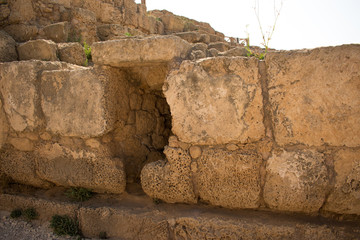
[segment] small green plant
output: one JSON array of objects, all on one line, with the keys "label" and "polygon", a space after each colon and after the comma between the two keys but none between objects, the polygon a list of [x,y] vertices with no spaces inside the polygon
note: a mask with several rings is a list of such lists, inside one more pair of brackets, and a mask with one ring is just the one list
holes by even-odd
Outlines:
[{"label": "small green plant", "polygon": [[53,229],[54,233],[60,236],[63,235],[75,236],[80,235],[80,231],[79,229],[78,222],[75,220],[74,220],[68,216],[64,215],[65,216],[58,215],[54,215],[51,220],[50,225],[51,228]]},{"label": "small green plant", "polygon": [[34,208],[28,208],[24,210],[23,213],[24,216],[26,220],[30,221],[36,219],[38,216],[38,214]]},{"label": "small green plant", "polygon": [[107,239],[107,233],[103,231],[99,233],[99,238],[102,239]]},{"label": "small green plant", "polygon": [[77,201],[81,202],[89,200],[93,195],[93,192],[90,190],[85,188],[77,187],[72,187],[66,191],[65,194],[66,196],[75,201]]},{"label": "small green plant", "polygon": [[131,33],[127,32],[125,34],[126,37],[131,37],[133,35]]},{"label": "small green plant", "polygon": [[158,17],[156,17],[156,21],[162,22],[162,19]]},{"label": "small green plant", "polygon": [[22,210],[20,209],[16,209],[12,211],[10,215],[11,218],[18,218],[22,216]]},{"label": "small green plant", "polygon": [[86,59],[84,65],[87,66],[88,66],[89,59],[90,61],[92,58],[91,52],[91,48],[86,42],[85,40],[83,43],[85,55],[86,55]]}]

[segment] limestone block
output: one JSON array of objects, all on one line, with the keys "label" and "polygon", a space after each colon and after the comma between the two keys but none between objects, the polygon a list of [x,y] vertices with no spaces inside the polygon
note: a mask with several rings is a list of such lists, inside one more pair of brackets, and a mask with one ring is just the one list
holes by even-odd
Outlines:
[{"label": "limestone block", "polygon": [[67,42],[68,38],[69,30],[69,23],[67,22],[61,22],[53,24],[47,26],[43,28],[43,30],[45,34],[47,39],[56,42],[56,43]]},{"label": "limestone block", "polygon": [[[161,90],[164,83],[169,70],[168,64],[164,63],[165,64],[155,64],[152,66],[142,66],[134,67],[127,69],[127,71],[130,81],[136,85],[143,89],[150,90]],[[133,64],[137,66],[137,63]]]},{"label": "limestone block", "polygon": [[268,68],[269,92],[276,142],[281,145],[302,143],[307,145],[318,146],[325,144],[336,146],[344,146],[354,147],[360,145],[360,96],[359,92],[360,66],[360,45],[344,45],[335,47],[329,47],[300,51],[288,51],[269,53],[266,58],[266,63]]},{"label": "limestone block", "polygon": [[86,58],[86,57],[83,46],[79,43],[60,43],[62,44],[58,44],[58,51],[60,60],[66,62],[74,64],[83,66],[85,64]]},{"label": "limestone block", "polygon": [[195,43],[200,41],[201,34],[197,32],[181,32],[179,33],[175,33],[174,35],[179,37],[191,43]]},{"label": "limestone block", "polygon": [[34,59],[46,61],[56,61],[58,60],[57,55],[57,46],[54,42],[50,40],[39,39],[37,40],[33,40],[20,44],[17,48],[17,50],[19,54],[19,59],[22,60],[29,60]]},{"label": "limestone block", "polygon": [[288,152],[284,151],[274,152],[272,156],[268,160],[266,168],[266,180],[264,188],[264,199],[266,203],[270,208],[285,211],[313,213],[318,211],[323,204],[329,187],[329,178],[323,156],[324,155],[312,150],[297,150],[299,151]]},{"label": "limestone block", "polygon": [[14,39],[5,32],[4,31],[0,31],[0,62],[7,62],[16,61],[18,57],[17,55],[16,48],[16,43]]},{"label": "limestone block", "polygon": [[5,113],[3,109],[3,107],[1,99],[0,100],[0,150],[5,142],[6,142],[8,134],[9,128],[7,119]]},{"label": "limestone block", "polygon": [[193,44],[191,49],[192,51],[195,50],[200,50],[204,52],[206,52],[207,48],[208,48],[207,44],[203,43],[197,43]]},{"label": "limestone block", "polygon": [[14,1],[9,1],[9,5],[11,12],[10,11],[9,21],[10,23],[14,23],[27,22],[32,20],[36,18],[36,14],[33,8],[33,4],[31,0],[12,0]]},{"label": "limestone block", "polygon": [[221,52],[224,52],[229,50],[230,48],[229,44],[228,43],[220,42],[213,42],[215,43],[211,43],[208,45],[208,49],[214,48]]},{"label": "limestone block", "polygon": [[324,207],[323,210],[334,212],[340,214],[355,214],[360,215],[360,150],[348,150],[340,150],[336,153],[334,157],[335,181],[335,187],[331,194],[330,194]]},{"label": "limestone block", "polygon": [[37,160],[37,173],[39,177],[50,182],[63,186],[74,186],[88,188],[96,192],[102,192],[115,193],[119,194],[124,192],[126,183],[126,180],[124,168],[122,160],[110,157],[106,149],[95,150],[77,149],[63,146],[57,143],[49,143],[38,147],[35,153],[39,156]]},{"label": "limestone block", "polygon": [[112,66],[117,67],[132,67],[160,63],[166,63],[176,58],[183,58],[187,55],[190,48],[190,44],[178,37],[172,36],[152,36],[144,38],[128,38],[94,43],[92,47],[92,59],[95,64]]},{"label": "limestone block", "polygon": [[38,33],[38,28],[34,25],[30,25],[19,23],[21,24],[14,24],[4,27],[4,31],[5,31],[12,37],[13,37],[16,42],[24,42],[35,39]]},{"label": "limestone block", "polygon": [[174,148],[166,147],[164,151],[168,161],[162,160],[145,165],[141,173],[141,182],[144,192],[153,199],[160,199],[166,202],[171,203],[181,202],[186,203],[196,203],[197,199],[194,193],[191,177],[191,169],[190,171],[191,158],[187,152],[179,148]]},{"label": "limestone block", "polygon": [[51,184],[43,180],[37,176],[36,171],[36,164],[35,155],[31,152],[27,152],[17,151],[7,149],[7,150],[0,151],[0,172],[4,173],[16,182],[22,184],[45,188],[49,187]]},{"label": "limestone block", "polygon": [[96,16],[94,12],[86,9],[80,8],[72,8],[71,11],[71,31],[73,31],[75,35],[73,37],[82,39],[80,40],[82,41],[86,41],[87,44],[91,44],[96,41],[98,40],[96,30]]},{"label": "limestone block", "polygon": [[190,59],[193,60],[197,60],[203,58],[207,57],[206,56],[206,52],[199,50],[193,50],[190,55]]},{"label": "limestone block", "polygon": [[10,124],[15,131],[22,131],[26,129],[33,130],[42,124],[42,119],[41,108],[39,103],[40,99],[38,91],[39,91],[40,85],[39,73],[43,70],[58,70],[62,68],[67,68],[68,64],[57,62],[43,62],[34,60],[32,61],[28,61],[5,63],[0,63],[0,91],[3,98],[3,106]]},{"label": "limestone block", "polygon": [[219,56],[219,51],[217,49],[213,48],[209,49],[207,51],[207,56],[210,57],[215,57]]},{"label": "limestone block", "polygon": [[171,110],[172,120],[172,131],[183,142],[205,145],[220,144],[225,144],[233,141],[238,142],[255,141],[261,139],[264,135],[264,126],[262,122],[263,116],[262,110],[263,108],[261,90],[257,65],[258,61],[253,58],[249,59],[240,57],[234,58],[217,57],[219,58],[206,59],[195,62],[184,61],[178,70],[174,70],[169,74],[163,89],[166,98]]},{"label": "limestone block", "polygon": [[29,139],[25,138],[9,138],[9,143],[15,148],[20,151],[32,151],[34,149],[34,145]]},{"label": "limestone block", "polygon": [[259,171],[262,160],[261,156],[254,151],[248,150],[227,151],[220,149],[211,149],[207,148],[203,149],[201,157],[196,161],[197,165],[197,170],[194,174],[195,189],[197,189],[197,193],[201,199],[214,205],[232,208],[257,208],[259,205],[261,187],[260,186],[260,175]]},{"label": "limestone block", "polygon": [[242,56],[246,57],[248,52],[247,51],[245,48],[246,47],[236,47],[219,54],[221,56],[226,56],[231,57],[238,56]]},{"label": "limestone block", "polygon": [[[93,69],[81,68],[75,70],[45,71],[42,73],[41,86],[41,103],[46,121],[46,130],[64,136],[93,137],[103,135],[112,130],[114,121],[116,114],[116,102],[115,93],[117,89],[115,78],[122,76],[117,74],[119,70],[103,69],[99,68]],[[122,105],[128,108],[128,101]]]},{"label": "limestone block", "polygon": [[10,10],[8,6],[9,5],[0,5],[0,21],[2,21],[6,19],[10,14]]}]

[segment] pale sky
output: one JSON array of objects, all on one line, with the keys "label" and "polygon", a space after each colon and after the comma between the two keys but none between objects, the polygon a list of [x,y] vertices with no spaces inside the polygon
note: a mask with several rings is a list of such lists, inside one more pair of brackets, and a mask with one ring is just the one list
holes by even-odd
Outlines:
[{"label": "pale sky", "polygon": [[[294,49],[311,48],[325,46],[331,46],[352,43],[360,43],[360,0],[284,0],[283,4],[273,36],[269,43],[269,47],[279,49]],[[250,38],[250,44],[260,46],[262,41],[258,23],[254,11],[254,0],[146,0],[148,10],[158,9],[160,10],[165,9],[172,12],[177,15],[180,15],[200,21],[207,22],[216,30],[223,33],[227,36],[246,38],[246,25]],[[260,17],[264,31],[274,24],[274,0],[259,0]],[[275,0],[278,9],[281,1],[282,0]],[[142,0],[136,0],[137,3]]]}]

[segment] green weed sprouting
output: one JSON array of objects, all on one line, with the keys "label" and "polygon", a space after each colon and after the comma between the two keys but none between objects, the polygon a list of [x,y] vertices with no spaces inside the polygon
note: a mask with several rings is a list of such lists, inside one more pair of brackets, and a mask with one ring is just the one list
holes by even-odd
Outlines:
[{"label": "green weed sprouting", "polygon": [[34,208],[28,208],[23,211],[23,216],[24,216],[26,220],[30,221],[36,219],[39,215]]},{"label": "green weed sprouting", "polygon": [[133,35],[131,33],[127,32],[125,34],[126,37],[131,37]]},{"label": "green weed sprouting", "polygon": [[89,200],[93,195],[93,192],[90,190],[85,188],[79,187],[70,187],[65,193],[65,195],[74,201],[78,201],[81,202]]},{"label": "green weed sprouting", "polygon": [[80,232],[78,222],[75,220],[74,220],[68,216],[64,215],[65,216],[58,215],[54,215],[51,220],[50,225],[51,228],[53,229],[54,233],[60,236],[63,235],[75,236],[80,235]]},{"label": "green weed sprouting", "polygon": [[91,48],[86,42],[85,40],[83,43],[84,50],[86,57],[86,59],[84,65],[87,66],[88,66],[89,60],[93,59],[92,58],[91,52]]}]

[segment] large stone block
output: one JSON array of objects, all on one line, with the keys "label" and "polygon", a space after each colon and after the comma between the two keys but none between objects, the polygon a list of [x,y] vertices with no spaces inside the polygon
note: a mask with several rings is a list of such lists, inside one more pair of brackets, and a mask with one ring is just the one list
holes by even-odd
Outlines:
[{"label": "large stone block", "polygon": [[58,43],[58,48],[59,56],[60,60],[66,62],[78,65],[85,65],[86,57],[83,46],[79,43],[60,43],[59,45]]},{"label": "large stone block", "polygon": [[[48,131],[65,136],[73,136],[84,137],[99,136],[105,134],[113,129],[113,124],[115,120],[117,103],[115,96],[117,88],[116,85],[117,77],[121,77],[118,70],[103,68],[80,68],[76,70],[46,71],[42,72],[41,89],[41,103],[46,121],[46,127]],[[124,102],[122,107],[129,108],[128,102]]]},{"label": "large stone block", "polygon": [[335,181],[335,187],[329,196],[323,210],[334,212],[340,214],[355,214],[360,215],[360,150],[340,150],[335,154],[334,159]]},{"label": "large stone block", "polygon": [[88,188],[96,192],[123,193],[125,189],[126,181],[124,168],[122,160],[115,158],[111,158],[106,149],[95,150],[77,149],[63,146],[57,143],[56,143],[39,146],[35,153],[40,157],[37,160],[37,173],[39,177],[50,182],[63,186],[72,186]]},{"label": "large stone block", "polygon": [[40,103],[40,97],[38,92],[40,87],[40,72],[44,70],[58,70],[64,68],[69,68],[70,66],[64,63],[56,62],[28,61],[21,61],[23,62],[0,63],[0,92],[3,98],[3,106],[10,124],[15,131],[22,131],[26,129],[33,130],[42,124],[41,116],[42,118]]},{"label": "large stone block", "polygon": [[16,43],[14,39],[5,32],[4,31],[0,31],[0,62],[7,62],[16,61],[18,57],[17,55],[16,48]]},{"label": "large stone block", "polygon": [[128,38],[94,43],[92,47],[92,59],[94,63],[101,65],[107,65],[117,67],[133,67],[153,64],[166,63],[178,58],[185,58],[190,48],[190,44],[178,37],[172,36],[151,36],[153,37],[139,38]]},{"label": "large stone block", "polygon": [[263,114],[263,106],[261,88],[258,71],[258,60],[254,58],[233,58],[220,57],[216,58],[206,59],[195,62],[184,61],[178,70],[173,70],[168,76],[163,88],[167,101],[170,105],[173,125],[172,131],[177,135],[182,142],[198,144],[225,144],[233,141],[238,142],[255,141],[261,139],[264,135]]},{"label": "large stone block", "polygon": [[228,150],[205,148],[203,151],[201,156],[192,167],[194,172],[194,182],[197,193],[201,199],[214,205],[231,208],[256,208],[259,206],[261,186],[260,185],[260,167],[262,160],[261,156],[254,151],[246,150],[226,151]]},{"label": "large stone block", "polygon": [[43,30],[45,34],[47,39],[51,40],[57,43],[65,42],[68,40],[69,28],[69,23],[67,22],[61,22],[53,24],[47,26],[43,28]]},{"label": "large stone block", "polygon": [[0,100],[0,149],[1,149],[4,143],[5,143],[7,139],[8,133],[9,128],[7,119],[5,113],[3,109],[3,107],[1,99]]},{"label": "large stone block", "polygon": [[37,35],[39,30],[38,30],[37,26],[33,25],[29,25],[21,23],[19,24],[15,24],[9,25],[4,27],[4,31],[5,31],[12,37],[13,37],[16,42],[24,42],[35,39]]},{"label": "large stone block", "polygon": [[54,42],[50,40],[39,39],[37,40],[32,40],[19,45],[17,48],[20,60],[31,60],[33,59],[47,61],[56,61],[58,60],[57,55],[57,46]]},{"label": "large stone block", "polygon": [[323,158],[323,154],[321,154],[312,150],[298,150],[300,151],[288,152],[284,151],[274,152],[272,157],[269,158],[266,167],[266,180],[264,188],[264,199],[266,203],[270,208],[285,211],[303,212],[310,213],[317,212],[323,204],[327,193],[329,189],[329,178],[326,166]]},{"label": "large stone block", "polygon": [[166,202],[171,203],[181,202],[186,203],[196,203],[197,199],[193,190],[193,186],[191,178],[191,171],[190,166],[191,162],[191,158],[187,151],[185,151],[179,148],[173,148],[167,147],[164,151],[168,161],[160,160],[146,165],[141,172],[141,181],[142,187],[146,194],[152,198],[156,199],[160,199]]},{"label": "large stone block", "polygon": [[31,0],[12,0],[14,1],[9,1],[10,5],[10,10],[9,22],[12,23],[28,22],[36,18],[36,14],[33,8],[33,4]]},{"label": "large stone block", "polygon": [[344,146],[354,147],[360,145],[360,96],[359,92],[360,86],[360,45],[345,45],[341,46],[321,48],[302,51],[290,51],[269,53],[266,58],[266,63],[268,67],[269,92],[276,142],[281,145],[300,143],[315,146],[327,144],[335,146]]}]

